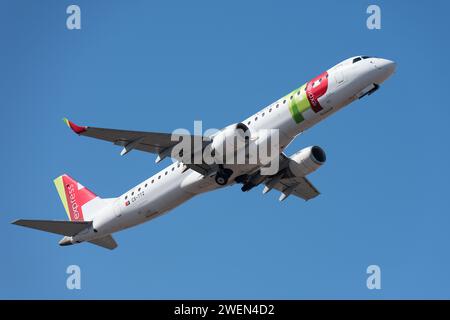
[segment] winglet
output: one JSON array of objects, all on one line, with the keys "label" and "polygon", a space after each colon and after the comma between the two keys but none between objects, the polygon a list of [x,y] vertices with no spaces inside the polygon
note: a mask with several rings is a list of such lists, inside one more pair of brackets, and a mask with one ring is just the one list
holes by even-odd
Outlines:
[{"label": "winglet", "polygon": [[75,124],[66,118],[63,118],[63,120],[69,128],[77,134],[81,134],[86,131],[87,127],[85,126],[79,126]]}]

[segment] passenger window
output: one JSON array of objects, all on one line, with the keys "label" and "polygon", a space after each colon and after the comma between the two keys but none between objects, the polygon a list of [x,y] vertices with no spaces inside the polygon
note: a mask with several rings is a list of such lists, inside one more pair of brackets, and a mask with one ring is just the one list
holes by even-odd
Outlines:
[{"label": "passenger window", "polygon": [[132,192],[131,194],[133,197],[134,193],[134,192]]}]

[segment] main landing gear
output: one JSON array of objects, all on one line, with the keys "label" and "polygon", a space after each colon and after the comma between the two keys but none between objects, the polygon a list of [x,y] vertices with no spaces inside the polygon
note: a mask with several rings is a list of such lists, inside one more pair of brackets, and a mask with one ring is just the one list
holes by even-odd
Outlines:
[{"label": "main landing gear", "polygon": [[233,171],[229,169],[224,168],[221,166],[215,177],[215,182],[219,185],[223,186],[227,184],[229,179],[233,173]]},{"label": "main landing gear", "polygon": [[238,176],[235,178],[235,182],[243,184],[244,185],[240,188],[243,192],[247,192],[249,191],[260,184],[265,180],[265,177],[260,175],[260,174],[251,177],[246,174],[245,174]]},{"label": "main landing gear", "polygon": [[249,177],[246,173],[235,178],[235,182],[243,184],[243,186],[241,187],[241,191],[246,192],[250,190],[254,187],[257,186],[251,182]]}]

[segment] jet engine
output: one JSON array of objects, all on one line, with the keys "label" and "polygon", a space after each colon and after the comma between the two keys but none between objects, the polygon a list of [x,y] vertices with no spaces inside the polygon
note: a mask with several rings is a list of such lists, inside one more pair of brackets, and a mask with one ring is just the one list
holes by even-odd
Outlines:
[{"label": "jet engine", "polygon": [[213,137],[213,140],[210,146],[212,152],[211,153],[215,160],[219,163],[225,163],[227,159],[232,160],[233,162],[234,157],[237,153],[241,151],[245,152],[245,148],[250,138],[250,134],[249,129],[245,124],[241,123],[237,123],[226,127],[223,129]]},{"label": "jet engine", "polygon": [[323,149],[318,146],[310,146],[299,151],[290,157],[289,169],[294,176],[299,177],[303,177],[313,172],[318,169],[321,165],[325,163],[326,159],[326,155]]}]

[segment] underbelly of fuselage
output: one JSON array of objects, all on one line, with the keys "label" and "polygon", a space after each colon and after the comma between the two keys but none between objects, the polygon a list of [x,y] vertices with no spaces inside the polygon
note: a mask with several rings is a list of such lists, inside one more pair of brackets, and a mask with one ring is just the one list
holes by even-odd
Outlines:
[{"label": "underbelly of fuselage", "polygon": [[106,231],[112,233],[146,222],[164,214],[194,197],[196,195],[210,191],[219,188],[212,177],[204,177],[197,173],[190,170],[184,173],[179,173],[169,181],[145,190],[145,196],[138,200],[127,208],[121,210],[111,222],[111,227]]}]

